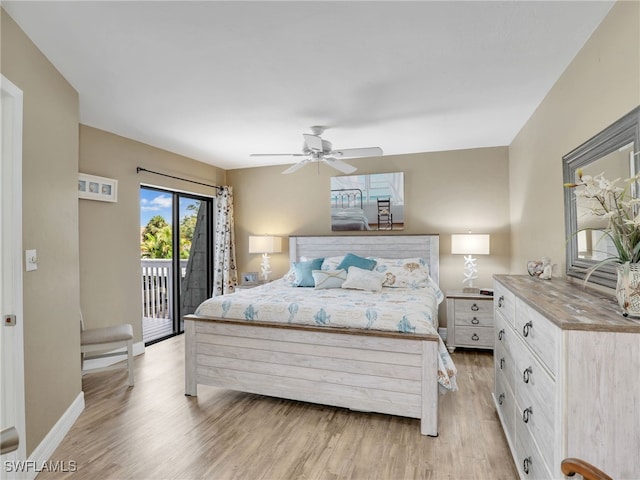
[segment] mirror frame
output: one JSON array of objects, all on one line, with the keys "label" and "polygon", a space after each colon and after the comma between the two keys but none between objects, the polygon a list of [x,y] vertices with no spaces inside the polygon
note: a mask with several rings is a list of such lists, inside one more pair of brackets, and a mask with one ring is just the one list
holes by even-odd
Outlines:
[{"label": "mirror frame", "polygon": [[[563,157],[563,169],[564,183],[575,183],[576,171],[628,144],[633,142],[633,167],[636,173],[640,173],[640,106],[639,106]],[[565,223],[567,243],[566,248],[566,275],[585,280],[589,269],[593,267],[597,262],[592,260],[578,258],[577,225],[577,215],[574,191],[570,188],[564,188],[565,214]],[[614,265],[609,264],[596,269],[589,278],[589,282],[612,288],[616,288],[617,278],[617,273]]]}]

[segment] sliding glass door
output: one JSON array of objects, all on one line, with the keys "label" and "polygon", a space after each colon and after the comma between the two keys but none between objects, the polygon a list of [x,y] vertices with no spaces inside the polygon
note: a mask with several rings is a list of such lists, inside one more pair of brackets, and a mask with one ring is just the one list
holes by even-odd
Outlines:
[{"label": "sliding glass door", "polygon": [[213,200],[206,197],[148,187],[141,187],[140,193],[141,263],[142,277],[143,339],[147,345],[183,332],[183,316],[192,313],[201,302],[210,296],[212,285],[212,230]]}]

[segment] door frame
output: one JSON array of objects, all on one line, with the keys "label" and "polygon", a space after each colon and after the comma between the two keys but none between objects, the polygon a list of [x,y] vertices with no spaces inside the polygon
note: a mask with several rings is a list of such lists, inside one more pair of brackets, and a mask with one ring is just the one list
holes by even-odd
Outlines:
[{"label": "door frame", "polygon": [[[26,424],[24,374],[24,336],[22,246],[22,148],[23,126],[23,92],[2,74],[1,82],[2,119],[1,117],[2,155],[0,170],[2,222],[0,229],[0,245],[2,249],[2,283],[11,282],[8,298],[2,298],[1,304],[3,321],[2,330],[2,362],[9,361],[7,365],[14,375],[2,380],[3,392],[14,390],[14,395],[5,398],[3,394],[2,399],[12,404],[3,406],[9,410],[8,415],[13,414],[13,422],[19,437],[18,450],[1,456],[3,461],[26,461]],[[3,324],[6,314],[14,314],[17,320],[15,326],[9,328]],[[11,383],[10,387],[6,389],[5,380]],[[4,264],[8,258],[11,265]],[[7,345],[12,352],[7,352]]]}]

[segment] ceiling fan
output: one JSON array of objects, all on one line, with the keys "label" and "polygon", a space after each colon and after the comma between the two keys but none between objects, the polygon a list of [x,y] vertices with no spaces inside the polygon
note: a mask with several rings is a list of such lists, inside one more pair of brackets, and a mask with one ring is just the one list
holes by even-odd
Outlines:
[{"label": "ceiling fan", "polygon": [[306,157],[282,172],[284,174],[293,173],[308,163],[315,161],[325,163],[329,166],[338,170],[346,174],[353,173],[357,169],[340,159],[345,158],[379,156],[383,155],[383,150],[379,147],[356,148],[346,149],[333,149],[330,141],[320,138],[326,127],[320,126],[311,126],[312,134],[303,134],[304,142],[302,153],[264,154],[252,154],[249,156],[281,156]]}]

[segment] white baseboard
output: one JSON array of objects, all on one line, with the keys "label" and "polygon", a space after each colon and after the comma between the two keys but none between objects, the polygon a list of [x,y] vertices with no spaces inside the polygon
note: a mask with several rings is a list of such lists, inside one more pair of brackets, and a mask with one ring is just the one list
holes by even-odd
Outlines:
[{"label": "white baseboard", "polygon": [[[83,372],[86,371],[107,367],[121,361],[126,360],[126,349],[124,348],[113,350],[113,352],[122,352],[124,356],[120,357],[120,356],[92,359],[88,359],[84,361]],[[145,347],[144,342],[138,342],[133,344],[133,355],[135,356],[143,354],[145,351]]]},{"label": "white baseboard", "polygon": [[[85,405],[84,398],[84,393],[81,391],[76,398],[32,453],[28,460],[32,465],[41,466],[46,463],[69,431],[84,409]],[[37,468],[27,469],[25,478],[29,480],[35,479],[40,470]]]}]

